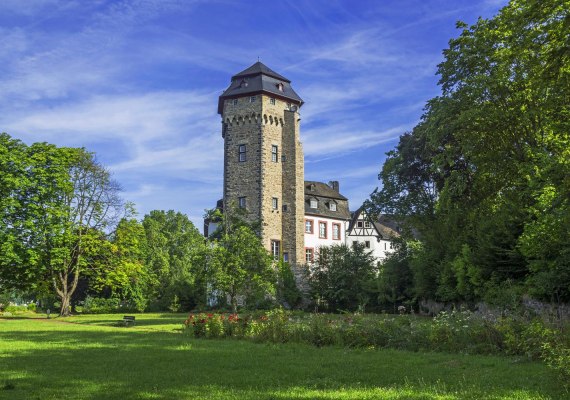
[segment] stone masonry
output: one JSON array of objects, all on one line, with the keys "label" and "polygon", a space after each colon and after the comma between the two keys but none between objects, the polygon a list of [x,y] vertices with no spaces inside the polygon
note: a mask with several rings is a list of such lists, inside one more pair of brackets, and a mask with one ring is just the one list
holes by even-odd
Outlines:
[{"label": "stone masonry", "polygon": [[[304,264],[304,162],[302,146],[300,139],[300,117],[297,110],[303,102],[291,89],[288,80],[270,70],[261,63],[257,63],[244,72],[233,77],[231,86],[220,98],[219,110],[222,117],[222,135],[224,139],[224,208],[225,212],[240,205],[240,198],[245,199],[245,206],[249,219],[261,222],[261,241],[268,251],[276,250],[276,245],[281,255],[287,258],[293,266]],[[263,78],[263,85],[259,84]]]}]

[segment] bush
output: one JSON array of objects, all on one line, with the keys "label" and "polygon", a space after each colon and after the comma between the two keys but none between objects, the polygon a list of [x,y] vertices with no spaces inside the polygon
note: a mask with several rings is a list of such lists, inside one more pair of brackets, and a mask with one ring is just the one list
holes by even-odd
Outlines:
[{"label": "bush", "polygon": [[441,351],[458,353],[524,355],[533,360],[542,360],[560,374],[566,382],[570,382],[570,340],[563,328],[557,330],[547,326],[540,320],[527,321],[521,318],[504,318],[496,320],[489,320],[468,311],[443,312],[432,319],[423,318],[410,315],[374,315],[348,314],[344,315],[324,314],[295,314],[280,308],[266,313],[257,313],[240,316],[236,314],[191,314],[185,322],[185,332],[196,338],[214,338],[225,337],[242,338],[259,342],[281,343],[292,342],[311,344],[318,347],[331,345],[360,348],[380,347],[416,351]]}]

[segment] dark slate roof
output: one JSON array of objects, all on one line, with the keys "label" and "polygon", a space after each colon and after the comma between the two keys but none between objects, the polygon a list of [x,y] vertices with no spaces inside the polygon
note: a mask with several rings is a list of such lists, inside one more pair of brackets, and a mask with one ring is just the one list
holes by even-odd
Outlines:
[{"label": "dark slate roof", "polygon": [[255,75],[263,74],[285,82],[290,83],[291,81],[274,71],[269,68],[259,61],[254,64],[248,68],[237,74],[232,77],[232,80],[236,79],[240,77],[245,77]]},{"label": "dark slate roof", "polygon": [[[262,93],[270,94],[275,96],[297,104],[301,106],[304,102],[291,87],[290,80],[275,72],[260,62],[257,62],[252,66],[233,76],[230,85],[219,98],[218,113],[222,115],[223,109],[223,102],[227,99]],[[283,86],[283,92],[278,89],[280,82]]]},{"label": "dark slate roof", "polygon": [[[388,215],[380,215],[377,220],[371,222],[374,227],[380,236],[384,239],[388,239],[400,236],[400,224],[392,217]],[[352,231],[363,210],[362,206],[354,212],[352,214],[351,220],[349,224],[348,231]]]},{"label": "dark slate roof", "polygon": [[[308,215],[320,216],[345,220],[351,219],[349,210],[348,199],[344,196],[325,183],[313,181],[304,181],[305,187],[304,193],[305,195],[305,214]],[[310,200],[314,198],[318,201],[318,207],[315,209],[310,207]],[[335,202],[337,205],[337,211],[331,211],[328,206],[330,202]]]}]

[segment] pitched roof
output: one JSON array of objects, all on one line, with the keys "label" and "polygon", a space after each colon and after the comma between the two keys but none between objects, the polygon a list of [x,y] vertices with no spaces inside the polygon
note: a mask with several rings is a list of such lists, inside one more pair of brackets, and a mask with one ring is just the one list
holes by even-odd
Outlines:
[{"label": "pitched roof", "polygon": [[337,191],[327,184],[322,182],[312,181],[304,181],[305,189],[305,195],[313,195],[317,196],[343,200],[349,200]]},{"label": "pitched roof", "polygon": [[283,76],[272,70],[262,63],[258,61],[256,63],[237,74],[232,77],[232,81],[233,80],[240,77],[247,77],[247,76],[263,74],[285,82],[290,83],[291,81]]},{"label": "pitched roof", "polygon": [[[337,191],[325,183],[313,181],[305,181],[305,188],[304,192],[305,202],[305,214],[320,216],[336,219],[346,220],[350,219],[350,214],[349,210],[348,199]],[[310,201],[313,197],[318,200],[317,208],[310,208]],[[336,211],[330,210],[329,204],[332,202],[336,203]]]},{"label": "pitched roof", "polygon": [[[388,239],[401,236],[399,232],[400,230],[400,224],[392,217],[388,215],[380,215],[377,220],[371,220],[372,224],[380,236],[384,239]],[[352,217],[348,227],[348,231],[352,231],[355,226],[357,221],[364,210],[364,206],[362,206],[352,213]]]},{"label": "pitched roof", "polygon": [[[262,93],[269,94],[276,97],[281,98],[301,106],[303,101],[291,86],[290,81],[286,78],[272,70],[260,62],[256,62],[252,66],[233,76],[230,85],[222,94],[219,98],[218,109],[219,114],[223,114],[223,100]],[[280,91],[280,83],[283,87]]]}]

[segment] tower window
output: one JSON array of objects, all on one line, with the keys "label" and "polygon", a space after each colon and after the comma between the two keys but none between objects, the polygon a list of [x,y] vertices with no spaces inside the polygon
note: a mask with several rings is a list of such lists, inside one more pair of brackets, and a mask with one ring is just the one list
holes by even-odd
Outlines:
[{"label": "tower window", "polygon": [[274,258],[274,259],[278,259],[280,256],[280,241],[276,240],[271,240],[271,252]]},{"label": "tower window", "polygon": [[319,238],[327,239],[327,226],[326,222],[319,222]]},{"label": "tower window", "polygon": [[283,252],[283,261],[287,263],[288,261],[289,263],[289,253],[287,252]]},{"label": "tower window", "polygon": [[274,210],[278,210],[278,198],[273,197],[272,200],[272,209]]},{"label": "tower window", "polygon": [[311,199],[310,202],[310,208],[315,209],[318,207],[318,201],[314,199]]},{"label": "tower window", "polygon": [[244,208],[245,210],[246,206],[246,197],[240,197],[239,196],[238,201],[239,208]]},{"label": "tower window", "polygon": [[276,103],[276,102],[275,98],[270,98],[270,103],[271,105],[275,105]]},{"label": "tower window", "polygon": [[271,154],[272,162],[278,162],[278,146],[276,145],[272,145],[272,150]]},{"label": "tower window", "polygon": [[238,105],[238,99],[233,99],[233,103],[232,101],[233,105]]},{"label": "tower window", "polygon": [[250,96],[249,101],[251,103],[257,102],[256,101],[256,96]]},{"label": "tower window", "polygon": [[239,162],[245,162],[246,160],[246,145],[244,144],[245,145],[240,145],[238,146],[239,150],[238,149],[239,158]]}]

